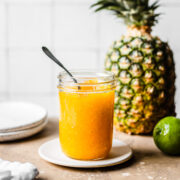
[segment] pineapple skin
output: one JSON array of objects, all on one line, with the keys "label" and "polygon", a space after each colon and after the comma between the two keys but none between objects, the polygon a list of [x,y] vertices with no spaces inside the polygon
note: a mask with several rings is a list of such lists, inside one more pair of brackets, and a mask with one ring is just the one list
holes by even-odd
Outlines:
[{"label": "pineapple skin", "polygon": [[130,134],[146,134],[151,133],[157,122],[162,118],[166,116],[176,116],[174,99],[175,93],[175,69],[174,65],[173,54],[167,43],[162,41],[157,37],[153,37],[148,33],[143,35],[142,33],[131,33],[127,36],[123,36],[119,41],[115,41],[107,53],[105,64],[105,69],[115,73],[117,81],[117,85],[115,93],[116,94],[115,99],[114,123],[117,130]]}]

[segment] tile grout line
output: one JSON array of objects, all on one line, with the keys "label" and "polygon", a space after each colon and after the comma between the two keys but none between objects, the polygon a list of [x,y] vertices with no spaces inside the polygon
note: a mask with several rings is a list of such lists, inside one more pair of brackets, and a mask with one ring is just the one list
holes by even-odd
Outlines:
[{"label": "tile grout line", "polygon": [[[56,49],[62,50],[67,52],[71,51],[75,52],[82,51],[82,50],[88,52],[93,52],[98,50],[98,48],[94,47],[95,48],[87,47],[71,47],[71,49],[66,47],[56,47]],[[39,51],[39,46],[37,47],[10,47],[11,51],[22,51],[20,50],[27,51]],[[51,45],[53,42],[52,48],[55,48],[54,41],[55,40],[51,40]]]},{"label": "tile grout line", "polygon": [[[64,0],[58,1],[60,2],[53,0],[55,5],[60,6],[60,5],[67,6],[84,6],[90,3],[87,1],[80,1],[74,2],[74,0],[70,1]],[[26,6],[27,4],[31,6],[37,5],[35,6],[49,5],[47,4],[51,3],[51,1],[49,2],[34,2],[34,1],[30,3],[31,2],[22,2],[24,1],[18,2],[19,1],[13,2],[8,2],[8,0],[5,0],[5,3],[11,3],[12,6],[17,5]],[[160,3],[164,6],[173,7],[180,7],[180,4],[177,0],[177,2],[170,2]]]},{"label": "tile grout line", "polygon": [[[56,20],[55,15],[55,7],[56,5],[55,0],[52,0],[51,7],[51,41],[52,51],[56,53],[58,52],[56,52],[55,43],[55,18]],[[53,62],[52,65],[52,69],[51,80],[52,78],[51,84],[52,88],[51,86],[51,93],[55,93],[55,89],[57,87],[53,85],[58,84],[54,82],[58,82],[57,81],[56,66]],[[56,81],[55,79],[56,76]]]},{"label": "tile grout line", "polygon": [[65,2],[65,0],[60,2],[54,1],[55,5],[60,6],[60,5],[67,6],[84,6],[89,5],[89,2],[88,1],[84,1],[74,2],[74,0],[73,1],[69,1],[69,3],[67,0]]},{"label": "tile grout line", "polygon": [[10,100],[9,99],[10,97],[10,80],[11,82],[10,75],[10,65],[9,52],[10,54],[9,49],[9,5],[6,1],[4,5],[5,7],[5,20],[6,18],[5,23],[5,51],[6,67],[6,99]]},{"label": "tile grout line", "polygon": [[[77,4],[80,5],[86,5],[90,3],[87,1],[78,1],[74,2],[74,0],[69,1],[65,0],[57,1],[57,0],[53,2],[57,5],[65,5],[70,6],[68,5],[76,6]],[[50,3],[48,1],[46,2],[39,1],[38,3],[37,1],[35,2],[36,1],[31,2],[27,2],[21,1],[17,2],[19,1],[14,2],[14,1],[9,2],[13,5],[21,5],[19,4],[24,5],[28,4],[33,5],[41,5],[39,6]],[[173,6],[177,6],[180,5],[180,3],[178,1],[174,1],[172,2],[166,2],[162,4]],[[5,0],[6,3],[9,3],[8,0]]]},{"label": "tile grout line", "polygon": [[[50,21],[51,29],[49,30],[51,30],[50,34],[51,38],[51,45],[53,52],[55,48],[54,47],[54,33],[55,29],[54,14],[54,6],[55,8],[54,0],[51,0],[51,6],[50,4],[51,8],[50,17],[51,15],[50,19],[51,23]],[[51,86],[51,94],[53,92],[53,88],[54,82],[53,84],[54,80],[54,73],[55,67],[54,69],[54,64],[51,64],[51,79],[50,77],[51,81],[51,84],[50,82]]]},{"label": "tile grout line", "polygon": [[174,3],[165,3],[161,6],[168,7],[172,7],[179,8],[180,7],[180,3],[176,2],[172,2]]},{"label": "tile grout line", "polygon": [[[40,97],[48,97],[57,96],[57,93],[51,92],[42,92],[44,93],[40,92],[25,92],[21,91],[23,92],[17,92],[11,93],[11,96],[20,97],[27,97],[25,96],[30,97],[37,97],[35,96]],[[5,93],[0,93],[0,95],[3,95]]]},{"label": "tile grout line", "polygon": [[101,28],[100,30],[101,26],[101,25],[100,21],[101,23],[100,19],[100,15],[98,14],[96,18],[97,20],[97,33],[96,31],[97,38],[96,36],[97,40],[97,45],[98,47],[96,51],[97,53],[97,66],[99,70],[100,68],[100,63],[101,65],[100,60],[100,45],[101,39],[100,38],[100,34]]},{"label": "tile grout line", "polygon": [[33,2],[35,1],[31,2],[24,2],[26,1],[22,2],[24,1],[18,2],[19,1],[14,2],[16,1],[12,2],[8,2],[7,0],[5,0],[6,2],[4,3],[10,4],[12,6],[22,6],[20,7],[25,6],[32,6],[30,7],[39,6],[40,7],[45,6],[49,6],[49,4],[50,4],[52,0],[51,0],[48,2]]}]

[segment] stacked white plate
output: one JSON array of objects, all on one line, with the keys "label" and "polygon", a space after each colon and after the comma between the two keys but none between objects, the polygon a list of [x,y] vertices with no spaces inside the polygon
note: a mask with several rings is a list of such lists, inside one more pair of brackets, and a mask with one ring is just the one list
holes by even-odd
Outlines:
[{"label": "stacked white plate", "polygon": [[39,132],[44,128],[47,123],[47,111],[42,107],[41,106],[30,103],[20,102],[3,102],[1,103],[0,104],[0,142],[11,141],[20,139],[28,137],[33,135]]}]

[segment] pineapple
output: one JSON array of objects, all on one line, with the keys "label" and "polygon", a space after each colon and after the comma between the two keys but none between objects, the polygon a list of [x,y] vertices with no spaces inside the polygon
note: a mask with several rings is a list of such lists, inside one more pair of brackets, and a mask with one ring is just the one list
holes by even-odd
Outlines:
[{"label": "pineapple", "polygon": [[106,70],[114,72],[117,79],[116,95],[115,100],[114,121],[116,129],[131,134],[144,134],[151,133],[156,123],[162,118],[166,116],[175,115],[175,106],[174,102],[175,88],[175,69],[174,65],[173,54],[167,42],[161,41],[159,37],[153,37],[151,34],[152,26],[156,25],[159,14],[155,13],[155,11],[159,6],[157,1],[150,5],[149,0],[99,0],[98,2],[92,5],[92,7],[96,7],[95,11],[98,11],[106,9],[112,11],[117,17],[122,18],[127,26],[127,33],[119,40],[114,42],[108,51],[105,62],[105,66]]}]

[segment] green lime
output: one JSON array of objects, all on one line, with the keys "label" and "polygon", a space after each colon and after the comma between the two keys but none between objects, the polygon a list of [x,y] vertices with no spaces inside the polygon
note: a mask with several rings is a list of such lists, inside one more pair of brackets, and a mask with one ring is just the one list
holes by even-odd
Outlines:
[{"label": "green lime", "polygon": [[171,155],[180,155],[180,119],[170,116],[168,117],[166,117],[160,120],[155,127],[153,133],[154,141],[158,148],[165,153]]}]

